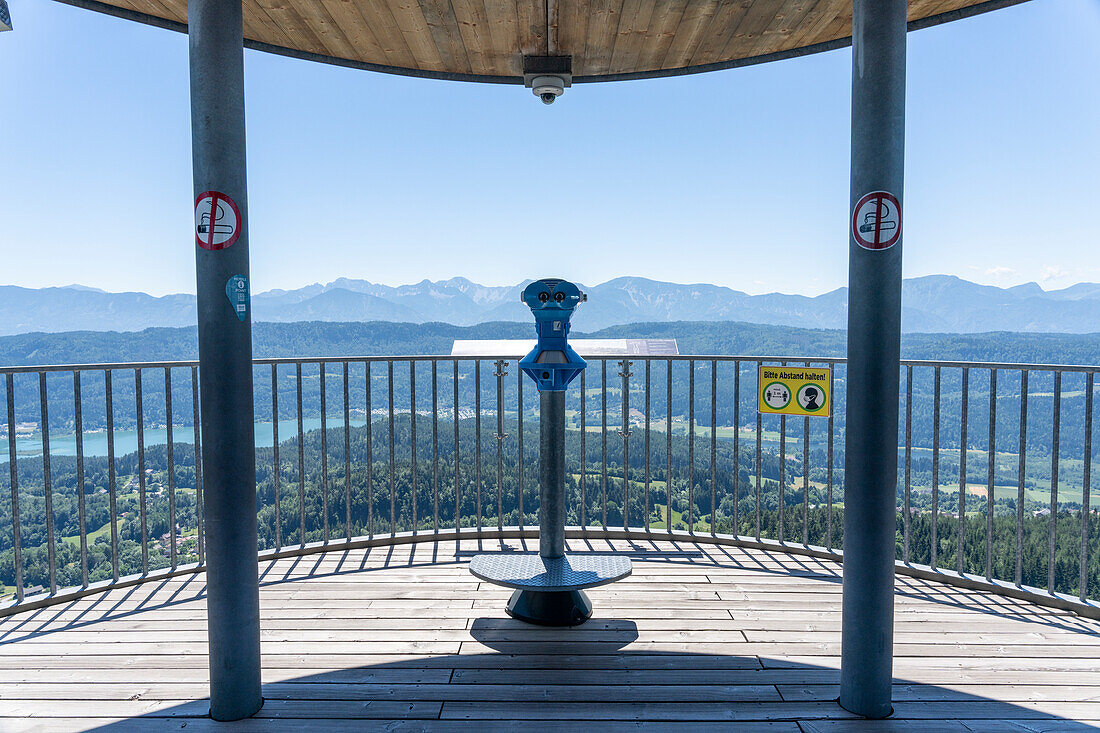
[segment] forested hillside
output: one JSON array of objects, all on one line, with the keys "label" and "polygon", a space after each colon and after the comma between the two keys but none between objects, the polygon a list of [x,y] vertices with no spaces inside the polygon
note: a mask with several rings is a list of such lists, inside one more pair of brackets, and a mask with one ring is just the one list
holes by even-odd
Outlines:
[{"label": "forested hillside", "polygon": [[[342,428],[327,432],[327,477],[322,470],[322,432],[305,433],[299,473],[297,438],[280,442],[277,466],[273,447],[256,449],[260,548],[319,541],[328,537],[443,527],[489,525],[537,525],[537,424],[525,422],[521,460],[518,424],[507,420],[499,457],[502,475],[498,484],[495,421],[463,420],[456,455],[453,421],[422,418],[416,422],[417,448],[412,452],[412,422],[407,414],[393,423],[394,464],[389,464],[390,430],[386,420],[350,430],[348,461],[344,456]],[[643,433],[633,435],[628,486],[624,487],[621,437],[609,434],[605,465],[601,434],[585,434],[585,471],[581,471],[581,433],[573,429],[567,432],[567,523],[667,527],[670,515],[673,528],[710,532],[712,512],[716,531],[753,536],[761,536],[843,547],[843,470],[835,470],[830,490],[825,454],[812,450],[804,478],[801,455],[792,452],[784,463],[771,447],[763,452],[759,480],[752,446],[743,444],[735,454],[731,440],[717,441],[713,483],[706,444],[697,440],[694,463],[688,437],[676,434],[667,453],[664,434],[651,434],[648,487]],[[173,506],[169,502],[168,453],[163,445],[147,450],[143,490],[136,454],[119,458],[115,467],[116,521],[111,523],[109,466],[104,458],[85,459],[84,501],[89,542],[89,576],[93,581],[110,578],[116,549],[120,574],[142,571],[142,539],[148,538],[150,569],[169,565],[173,510],[180,563],[198,560],[198,511],[193,449],[187,444],[177,444],[173,456]],[[1015,501],[997,500],[992,544],[987,547],[983,506],[972,507],[965,520],[964,566],[969,572],[984,573],[986,552],[990,552],[995,576],[1012,579],[1016,560]],[[59,585],[80,583],[79,506],[75,460],[61,456],[53,462],[53,501]],[[24,579],[27,586],[48,584],[47,529],[40,462],[30,458],[19,461]],[[1062,511],[1059,516],[1055,567],[1056,589],[1076,594],[1079,581],[1080,512]],[[1035,515],[1028,507],[1023,524],[1023,579],[1026,584],[1046,586],[1049,516]],[[937,524],[937,560],[942,567],[955,568],[958,544],[957,496],[945,491]],[[910,561],[930,563],[932,515],[925,510],[910,515]],[[0,531],[0,585],[12,586],[15,575],[11,533]],[[1089,541],[1089,588],[1100,588],[1100,532],[1094,519]],[[897,557],[903,558],[904,517],[898,512]],[[11,527],[10,505],[0,501],[0,527]]]},{"label": "forested hillside", "polygon": [[[574,336],[677,338],[681,353],[703,357],[672,363],[672,391],[666,395],[666,363],[652,363],[647,402],[645,362],[635,360],[629,377],[631,450],[628,522],[685,525],[689,517],[732,531],[735,516],[740,533],[754,534],[758,508],[764,534],[778,537],[781,475],[787,537],[801,540],[804,511],[809,541],[824,544],[828,538],[828,420],[811,420],[807,446],[802,419],[786,421],[786,462],[780,461],[779,417],[765,415],[756,431],[755,363],[708,359],[720,355],[810,357],[842,356],[844,332],[731,323],[659,323],[622,326]],[[1002,577],[1013,577],[1018,491],[1024,490],[1024,582],[1045,584],[1047,535],[1054,466],[1058,469],[1057,588],[1071,593],[1076,589],[1086,437],[1084,376],[1070,371],[1061,376],[1057,462],[1053,462],[1054,373],[1038,369],[1029,373],[1026,455],[1019,456],[1020,370],[1001,369],[991,402],[989,369],[941,369],[939,454],[932,453],[935,388],[932,367],[914,367],[910,409],[904,379],[899,400],[899,507],[907,475],[910,487],[912,561],[930,561],[933,502],[938,507],[936,557],[943,566],[955,565],[961,478],[966,483],[964,566],[984,573],[986,486],[994,485],[994,569]],[[494,363],[460,363],[457,382],[451,361],[402,362],[349,365],[346,384],[350,434],[351,533],[385,530],[396,528],[428,527],[437,513],[443,525],[455,522],[453,431],[457,413],[461,436],[458,464],[459,522],[476,524],[480,485],[482,521],[518,521],[522,468],[524,520],[535,523],[537,398],[532,384],[525,385],[519,411],[521,378],[512,362],[498,387]],[[301,540],[314,540],[347,527],[342,450],[345,383],[342,364],[306,363],[300,371],[305,475],[297,470],[298,373],[294,365],[279,366],[274,396],[270,366],[255,370],[260,530],[265,546]],[[113,524],[120,573],[141,570],[140,537],[151,538],[151,567],[168,563],[170,543],[164,369],[142,371],[142,419],[146,450],[145,514],[142,522],[142,473],[131,446],[136,445],[137,407],[133,369],[116,369],[111,380],[116,449],[113,515],[109,463],[88,441],[102,439],[107,414],[103,371],[91,371],[81,378],[85,457],[84,493],[92,578],[111,574]],[[568,394],[571,521],[603,521],[605,494],[608,524],[623,522],[622,444],[623,384],[618,359],[590,360],[582,398],[579,379]],[[447,354],[454,338],[531,338],[530,325],[503,323],[467,327],[381,323],[256,324],[257,356],[329,356]],[[136,333],[35,334],[0,338],[0,364],[82,363],[195,358],[195,329],[154,329]],[[902,351],[910,359],[1097,364],[1100,335],[997,334],[907,335]],[[23,556],[28,585],[44,580],[47,526],[42,472],[39,375],[18,373],[14,378],[16,423],[24,432],[17,461]],[[60,371],[47,376],[56,546],[63,584],[80,577],[76,461],[62,443],[75,440],[73,374]],[[174,506],[181,562],[198,551],[190,369],[171,371],[174,436]],[[843,505],[845,369],[834,371],[832,497]],[[0,584],[10,585],[14,574],[10,502],[0,502]],[[329,507],[326,513],[320,473],[320,416],[328,420]],[[648,507],[643,486],[645,418],[652,422],[651,479]],[[504,423],[501,493],[497,497],[495,434],[498,403]],[[672,492],[668,494],[664,448],[666,420],[672,425]],[[996,453],[988,460],[989,405],[996,406]],[[963,386],[967,394],[966,472],[961,475]],[[438,422],[439,472],[431,472],[432,416]],[[756,502],[755,440],[761,440],[761,503]],[[272,432],[281,423],[279,472],[273,470]],[[581,421],[587,429],[587,474],[580,470]],[[1100,551],[1090,551],[1090,577],[1100,584]],[[396,463],[388,464],[389,413],[392,409]],[[475,454],[479,413],[483,472],[478,483]],[[526,459],[518,462],[518,417],[522,416]],[[417,420],[417,467],[411,462],[411,422]],[[712,505],[709,456],[712,433],[716,458]],[[608,479],[602,477],[604,435],[608,445]],[[8,471],[0,471],[0,493],[8,492]],[[833,543],[840,542],[840,519],[833,518]],[[907,472],[904,463],[907,431],[912,448]],[[1092,440],[1093,466],[1100,460]]]},{"label": "forested hillside", "polygon": [[[463,327],[440,323],[417,324],[382,322],[358,323],[255,323],[253,332],[255,357],[449,354],[454,339],[534,338],[532,324],[502,322]],[[676,338],[682,354],[751,355],[844,356],[846,339],[845,331],[733,322],[686,322],[636,323],[589,332],[573,331],[573,338]],[[155,328],[134,332],[98,332],[37,333],[0,337],[0,365],[53,364],[197,359],[197,340],[195,328]],[[1100,363],[1100,334],[1049,334],[995,332],[972,334],[904,334],[903,358],[1076,364]]]}]

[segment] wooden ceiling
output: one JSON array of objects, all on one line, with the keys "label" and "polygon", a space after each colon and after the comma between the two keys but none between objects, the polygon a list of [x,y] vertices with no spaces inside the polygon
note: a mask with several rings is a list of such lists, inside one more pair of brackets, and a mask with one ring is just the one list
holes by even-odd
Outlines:
[{"label": "wooden ceiling", "polygon": [[[520,82],[523,55],[572,55],[575,81],[661,76],[733,67],[840,47],[849,43],[852,20],[851,0],[243,0],[246,43],[249,47],[327,62],[390,72],[477,81]],[[64,2],[183,31],[187,20],[187,0],[59,0]],[[1022,0],[908,0],[911,30],[1013,4]]]}]

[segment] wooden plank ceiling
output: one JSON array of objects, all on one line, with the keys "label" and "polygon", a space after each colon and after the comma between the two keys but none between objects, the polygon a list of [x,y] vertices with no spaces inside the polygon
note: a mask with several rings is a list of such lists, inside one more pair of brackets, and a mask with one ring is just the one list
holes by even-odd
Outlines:
[{"label": "wooden plank ceiling", "polygon": [[[684,68],[746,59],[836,41],[851,36],[851,0],[244,0],[245,38],[271,46],[348,61],[433,73],[513,77],[521,76],[522,55],[572,55],[574,76],[602,76],[612,74],[671,73]],[[187,22],[187,0],[100,0],[105,5],[179,23]],[[909,0],[908,20],[917,21],[984,4],[979,0]]]}]

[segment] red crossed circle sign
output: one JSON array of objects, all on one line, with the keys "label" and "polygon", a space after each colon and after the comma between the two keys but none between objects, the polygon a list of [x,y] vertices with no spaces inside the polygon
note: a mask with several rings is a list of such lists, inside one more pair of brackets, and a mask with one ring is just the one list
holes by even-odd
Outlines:
[{"label": "red crossed circle sign", "polygon": [[901,207],[897,197],[887,191],[874,191],[861,197],[853,208],[851,227],[852,236],[861,247],[872,250],[881,250],[889,248],[899,241],[901,233]]},{"label": "red crossed circle sign", "polygon": [[240,212],[234,201],[226,194],[216,191],[205,191],[196,198],[195,209],[196,242],[201,248],[209,250],[221,250],[229,247],[236,242],[240,234],[241,222]]}]

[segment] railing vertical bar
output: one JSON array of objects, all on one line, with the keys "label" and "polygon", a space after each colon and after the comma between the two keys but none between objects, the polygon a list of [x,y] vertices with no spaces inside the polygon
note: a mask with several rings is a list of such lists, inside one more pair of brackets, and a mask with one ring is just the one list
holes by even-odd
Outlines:
[{"label": "railing vertical bar", "polygon": [[1018,458],[1018,476],[1016,516],[1016,555],[1015,582],[1018,586],[1022,584],[1023,545],[1023,523],[1025,507],[1025,482],[1027,435],[1028,390],[1029,370],[1021,370],[1019,435]]},{"label": "railing vertical bar", "polygon": [[[109,369],[104,369],[105,389],[106,431],[108,459],[108,491],[112,553],[112,579],[117,582],[119,575],[119,546],[117,512],[117,481],[114,444],[113,383],[113,371]],[[198,423],[197,390],[196,371],[193,367],[192,378],[195,393],[193,399],[196,405],[196,431]],[[196,482],[201,470],[201,458],[196,438]],[[199,537],[203,537],[200,530]]]},{"label": "railing vertical bar", "polygon": [[275,548],[282,548],[282,532],[280,498],[281,480],[281,466],[279,452],[280,445],[279,436],[278,376],[278,364],[271,364],[271,405],[272,427],[272,444],[273,496],[275,519]]},{"label": "railing vertical bar", "polygon": [[996,428],[997,412],[996,407],[998,370],[990,369],[989,406],[988,464],[987,481],[986,506],[986,543],[985,576],[988,581],[992,576],[992,565],[995,495],[995,484]]},{"label": "railing vertical bar", "polygon": [[629,379],[632,374],[630,370],[632,362],[625,358],[620,364],[622,368],[621,374],[622,380],[622,425],[621,436],[623,440],[623,505],[622,516],[624,529],[628,529],[629,525],[629,440],[630,436],[629,407],[629,396],[630,392]]},{"label": "railing vertical bar", "polygon": [[431,362],[432,426],[432,478],[433,500],[433,531],[438,534],[440,528],[439,523],[439,462],[438,425],[438,362],[434,358]]},{"label": "railing vertical bar", "polygon": [[[827,516],[826,539],[826,548],[831,551],[833,547],[833,493],[834,453],[834,418],[835,408],[830,404],[827,428],[828,435],[827,440]],[[833,394],[832,381],[830,387],[830,394]],[[829,379],[832,380],[832,374]]]},{"label": "railing vertical bar", "polygon": [[580,418],[580,486],[581,501],[580,522],[582,527],[587,527],[587,503],[586,488],[587,466],[588,466],[586,448],[586,370],[582,370],[580,377],[580,394],[579,398]]},{"label": "railing vertical bar", "polygon": [[1088,575],[1087,571],[1090,510],[1092,446],[1093,410],[1094,372],[1087,372],[1085,376],[1085,410],[1082,491],[1080,566],[1079,597],[1082,602],[1087,598],[1088,586]]},{"label": "railing vertical bar", "polygon": [[[89,585],[88,564],[84,462],[81,381],[81,371],[73,370],[74,407],[74,430],[76,457],[77,480],[76,484],[78,511],[81,566],[81,583],[83,588]],[[168,370],[166,370],[166,380],[168,440],[169,460],[170,502],[172,493],[171,452],[171,413],[170,390],[168,386]],[[175,567],[175,536],[173,523],[172,528],[172,566]],[[174,519],[174,507],[170,503],[170,519]],[[14,440],[14,433],[9,433],[9,440]]]},{"label": "railing vertical bar", "polygon": [[966,571],[965,554],[965,538],[967,475],[968,437],[969,379],[969,368],[963,367],[962,374],[961,411],[960,424],[960,450],[958,502],[956,571],[961,574]]},{"label": "railing vertical bar", "polygon": [[342,361],[344,424],[344,453],[345,473],[344,477],[345,499],[345,536],[348,541],[352,538],[351,508],[351,472],[350,449],[350,404],[349,361]]},{"label": "railing vertical bar", "polygon": [[323,530],[323,541],[326,545],[330,540],[330,520],[328,454],[327,405],[327,382],[326,363],[322,361],[318,363],[319,379],[320,419],[321,442],[322,482],[321,480],[322,496]]},{"label": "railing vertical bar", "polygon": [[740,361],[734,360],[733,414],[733,462],[732,471],[733,493],[733,514],[732,518],[733,528],[732,534],[736,537],[740,537],[739,510],[739,475],[740,457],[739,444],[740,422]]},{"label": "railing vertical bar", "polygon": [[779,468],[778,501],[778,541],[782,544],[785,540],[785,494],[786,472],[786,414],[780,415],[780,445]]},{"label": "railing vertical bar", "polygon": [[147,575],[149,568],[148,543],[147,500],[147,492],[145,470],[144,422],[143,413],[143,382],[141,369],[135,369],[134,373],[138,452],[139,513],[141,528],[141,540],[142,573]]},{"label": "railing vertical bar", "polygon": [[373,465],[374,461],[373,442],[373,421],[371,361],[367,360],[364,364],[365,400],[364,406],[366,423],[366,448],[367,518],[367,524],[368,536],[373,538],[375,532],[374,511],[373,480]]},{"label": "railing vertical bar", "polygon": [[[165,398],[165,412],[166,438],[169,517],[170,567],[174,570],[178,565],[177,550],[176,510],[175,501],[174,450],[171,368],[167,366],[164,370]],[[83,480],[78,483],[83,487]]]},{"label": "railing vertical bar", "polygon": [[1052,440],[1051,463],[1049,541],[1048,592],[1053,593],[1056,579],[1056,541],[1058,502],[1059,471],[1060,435],[1061,392],[1062,372],[1055,369],[1054,376],[1053,403],[1052,412]]},{"label": "railing vertical bar", "polygon": [[803,545],[809,545],[808,506],[809,508],[809,485],[808,480],[809,468],[810,419],[807,415],[804,419],[803,453],[802,470],[803,477],[802,516],[802,525]]},{"label": "railing vertical bar", "polygon": [[461,528],[461,503],[460,464],[460,430],[459,417],[460,413],[459,400],[459,363],[456,358],[453,362],[453,421],[454,443],[454,484],[455,512],[454,516],[456,535]]},{"label": "railing vertical bar", "polygon": [[499,359],[496,363],[496,385],[497,389],[496,406],[496,417],[497,425],[495,437],[496,443],[497,469],[497,504],[498,510],[497,517],[498,530],[502,529],[504,520],[503,497],[503,444],[504,436],[503,395],[503,377],[508,373],[504,370],[508,362]]},{"label": "railing vertical bar", "polygon": [[[762,416],[760,410],[756,409],[756,434],[755,457],[755,538],[758,542],[761,538],[762,463]],[[761,389],[759,382],[759,375],[762,362],[756,361],[757,391]]]},{"label": "railing vertical bar", "polygon": [[907,564],[910,562],[911,507],[912,420],[913,378],[913,365],[906,365],[906,398],[905,421],[904,468],[903,501],[903,562]]},{"label": "railing vertical bar", "polygon": [[18,472],[14,399],[14,383],[12,374],[8,372],[5,376],[6,386],[6,407],[11,503],[14,571],[16,592],[15,597],[16,603],[22,603],[24,596],[23,571],[18,480]]},{"label": "railing vertical bar", "polygon": [[55,536],[55,519],[53,511],[51,458],[50,453],[47,385],[46,372],[39,372],[41,427],[41,441],[46,523],[47,533],[50,593],[54,594],[57,590],[57,578]]},{"label": "railing vertical bar", "polygon": [[388,449],[389,453],[388,470],[390,501],[390,535],[396,535],[396,497],[395,474],[395,440],[394,417],[395,413],[394,400],[394,363],[391,358],[387,363],[388,415]]},{"label": "railing vertical bar", "polygon": [[482,392],[481,387],[481,360],[475,360],[474,364],[475,390],[475,472],[476,498],[476,512],[477,530],[480,535],[483,526],[482,517],[482,469],[481,424],[482,420],[481,407]]},{"label": "railing vertical bar", "polygon": [[937,567],[938,545],[938,511],[939,489],[940,431],[941,385],[941,366],[934,366],[934,384],[932,454],[932,500],[930,538],[930,566],[934,571]]},{"label": "railing vertical bar", "polygon": [[650,422],[651,398],[651,360],[647,359],[645,363],[644,424],[645,433],[644,440],[645,457],[644,462],[644,491],[645,517],[644,526],[647,532],[650,531],[651,519],[651,499],[650,492],[651,474],[650,461],[651,457]]},{"label": "railing vertical bar", "polygon": [[712,535],[716,533],[716,485],[717,481],[716,462],[717,418],[717,360],[711,360],[711,424],[710,489],[710,529]]},{"label": "railing vertical bar", "polygon": [[601,435],[602,457],[601,482],[601,504],[602,508],[601,519],[601,525],[605,530],[607,526],[607,489],[608,473],[607,450],[607,360],[605,357],[601,362]]},{"label": "railing vertical bar", "polygon": [[672,463],[672,427],[673,393],[672,387],[673,367],[674,362],[670,359],[666,363],[667,367],[666,376],[666,486],[666,531],[673,532],[672,513],[673,478]]},{"label": "railing vertical bar", "polygon": [[[191,369],[192,402],[193,440],[195,463],[196,519],[198,559],[200,564],[205,564],[205,536],[201,449],[201,429],[198,368],[194,365]],[[113,456],[113,437],[108,445],[109,452]],[[113,470],[113,457],[110,462]],[[112,504],[112,517],[115,509]]]},{"label": "railing vertical bar", "polygon": [[523,401],[524,373],[517,367],[517,451],[518,459],[516,468],[517,478],[518,510],[519,518],[518,525],[521,529],[525,526],[524,507],[524,472],[523,427]]},{"label": "railing vertical bar", "polygon": [[[808,481],[809,471],[810,420],[808,416],[804,417],[803,434],[803,464],[802,468],[803,482],[802,512],[803,538],[803,545],[809,546],[808,507],[809,509],[809,485]],[[811,367],[811,362],[808,361],[803,364],[807,368]]]},{"label": "railing vertical bar", "polygon": [[304,446],[303,403],[302,363],[298,361],[295,365],[296,373],[296,401],[298,473],[299,527],[299,534],[300,546],[304,547],[306,543],[305,502]]},{"label": "railing vertical bar", "polygon": [[410,360],[409,365],[410,389],[410,463],[411,485],[411,506],[412,530],[415,534],[419,529],[418,504],[418,479],[417,434],[416,423],[417,411],[416,388],[416,360]]},{"label": "railing vertical bar", "polygon": [[[780,449],[779,472],[779,484],[778,489],[779,493],[778,506],[778,539],[781,544],[785,541],[785,499],[786,477],[786,414],[780,416]],[[786,366],[788,362],[781,362],[781,366]]]},{"label": "railing vertical bar", "polygon": [[687,524],[689,533],[694,533],[694,493],[695,483],[694,479],[695,467],[694,449],[695,445],[695,360],[689,360],[689,386],[688,391],[689,397],[688,434],[688,520]]}]

